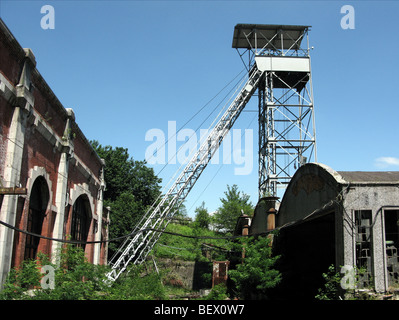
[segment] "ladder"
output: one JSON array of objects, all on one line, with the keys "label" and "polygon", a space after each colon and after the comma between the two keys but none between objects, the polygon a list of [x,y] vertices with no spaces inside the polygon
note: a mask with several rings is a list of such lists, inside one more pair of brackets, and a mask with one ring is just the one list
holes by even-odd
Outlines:
[{"label": "ladder", "polygon": [[257,88],[263,72],[257,69],[255,63],[248,75],[248,79],[218,122],[214,127],[171,187],[161,199],[155,202],[143,216],[129,237],[122,244],[109,262],[111,270],[107,275],[108,281],[115,281],[127,268],[129,264],[140,264],[145,261],[147,256],[154,246],[162,233],[166,228],[170,220],[184,201],[186,197],[196,182],[229,131]]}]

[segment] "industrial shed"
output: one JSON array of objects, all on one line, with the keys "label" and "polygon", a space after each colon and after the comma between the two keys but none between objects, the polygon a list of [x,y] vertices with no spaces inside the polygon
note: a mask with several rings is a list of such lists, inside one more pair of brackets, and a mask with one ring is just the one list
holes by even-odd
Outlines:
[{"label": "industrial shed", "polygon": [[[366,272],[357,280],[357,288],[372,288],[378,292],[386,292],[398,286],[399,276],[398,248],[399,244],[399,172],[337,172],[325,165],[318,163],[309,163],[300,167],[292,178],[280,203],[275,218],[275,228],[279,230],[274,242],[275,252],[281,256],[278,266],[283,275],[283,282],[279,288],[285,297],[292,295],[296,298],[312,298],[317,294],[317,290],[324,284],[322,273],[327,272],[329,265],[335,265],[338,271],[343,266],[360,268]],[[267,231],[268,227],[265,221],[274,202],[264,197],[258,204],[250,228],[252,234]]]}]

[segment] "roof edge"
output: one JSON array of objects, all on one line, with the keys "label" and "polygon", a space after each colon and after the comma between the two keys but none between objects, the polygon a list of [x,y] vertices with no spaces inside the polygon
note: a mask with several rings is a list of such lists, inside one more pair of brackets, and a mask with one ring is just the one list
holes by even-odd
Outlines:
[{"label": "roof edge", "polygon": [[320,167],[330,174],[338,183],[343,184],[348,184],[348,181],[345,180],[341,174],[330,167],[322,163],[317,163],[313,162],[309,164],[311,164],[316,165]]}]

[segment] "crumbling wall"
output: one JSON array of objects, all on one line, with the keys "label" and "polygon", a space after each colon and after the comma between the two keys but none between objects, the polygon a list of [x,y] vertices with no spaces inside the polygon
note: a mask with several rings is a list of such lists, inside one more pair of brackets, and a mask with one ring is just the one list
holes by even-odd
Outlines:
[{"label": "crumbling wall", "polygon": [[[159,269],[163,270],[167,270],[167,275],[165,276],[167,284],[179,286],[189,290],[198,290],[211,287],[211,283],[212,263],[207,262],[191,261],[187,261],[171,259],[157,259],[156,263]],[[209,276],[204,276],[205,274],[209,274]]]}]

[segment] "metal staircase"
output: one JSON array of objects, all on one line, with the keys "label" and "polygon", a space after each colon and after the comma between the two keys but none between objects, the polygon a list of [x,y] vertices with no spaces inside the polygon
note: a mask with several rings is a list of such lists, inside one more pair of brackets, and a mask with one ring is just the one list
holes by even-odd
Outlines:
[{"label": "metal staircase", "polygon": [[154,203],[150,209],[146,212],[131,234],[124,242],[110,260],[111,270],[106,276],[110,281],[114,281],[125,271],[129,264],[139,264],[143,262],[156,243],[160,236],[167,226],[170,220],[183,202],[205,168],[242,111],[258,87],[261,78],[264,72],[257,69],[256,65],[253,65],[248,75],[248,79],[225,112],[204,141],[171,187],[163,197]]}]

